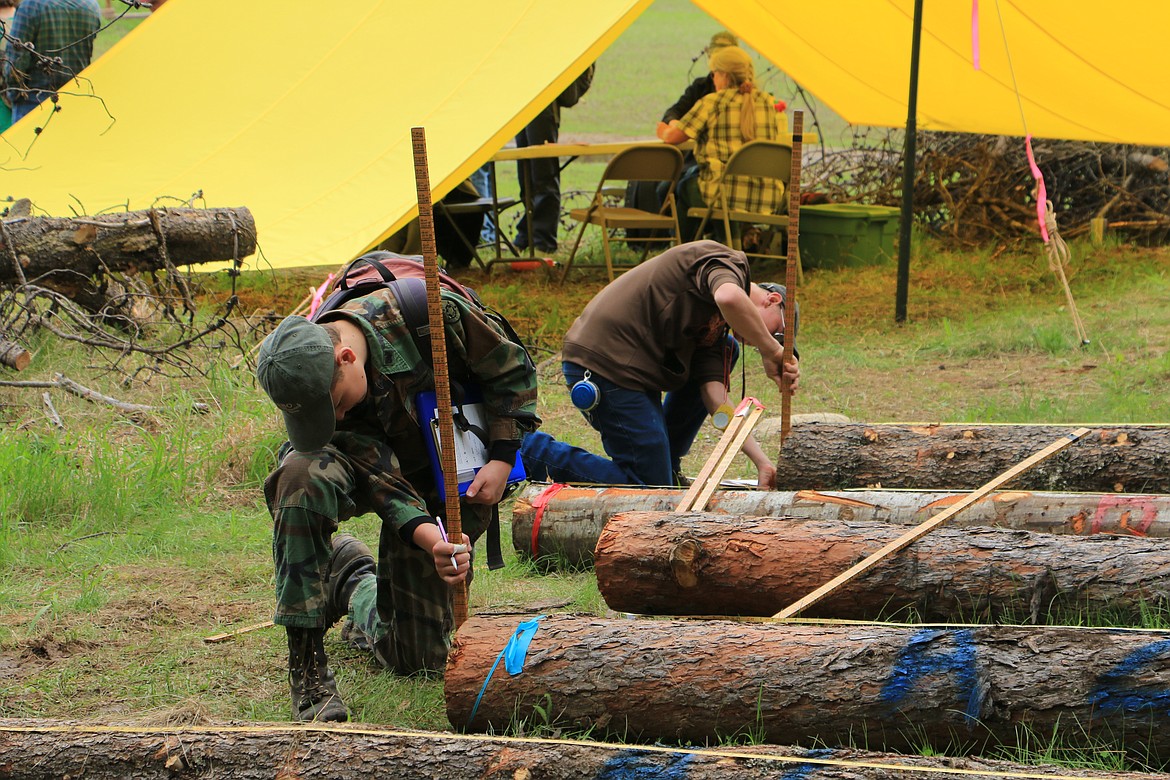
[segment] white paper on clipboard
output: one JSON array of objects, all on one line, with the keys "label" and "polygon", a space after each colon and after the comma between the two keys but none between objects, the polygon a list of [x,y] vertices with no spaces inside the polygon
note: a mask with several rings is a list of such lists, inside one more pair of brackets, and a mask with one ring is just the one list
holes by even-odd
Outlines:
[{"label": "white paper on clipboard", "polygon": [[[454,442],[457,478],[457,482],[461,485],[472,480],[479,469],[486,465],[488,452],[487,447],[472,430],[462,430],[459,425],[454,425]],[[460,410],[470,425],[482,430],[486,429],[486,420],[483,403],[460,405]],[[441,441],[437,408],[432,414],[430,421],[430,428],[435,447],[435,452],[441,454]]]},{"label": "white paper on clipboard", "polygon": [[[458,494],[463,496],[474,479],[477,471],[488,463],[489,448],[474,432],[475,427],[485,432],[487,428],[486,408],[478,394],[474,395],[469,388],[465,401],[457,405],[452,413],[464,419],[455,421],[454,432]],[[437,408],[434,391],[425,391],[415,396],[423,438],[430,458],[435,482],[441,499],[445,501],[445,485],[441,462],[441,450]],[[510,485],[525,480],[527,475],[518,451],[507,481]]]}]

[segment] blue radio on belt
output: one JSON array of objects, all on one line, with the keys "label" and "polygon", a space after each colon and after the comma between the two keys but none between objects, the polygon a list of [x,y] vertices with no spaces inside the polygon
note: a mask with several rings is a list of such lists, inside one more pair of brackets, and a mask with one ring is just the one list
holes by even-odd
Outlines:
[{"label": "blue radio on belt", "polygon": [[575,407],[584,412],[590,411],[598,405],[601,399],[601,392],[595,383],[591,382],[591,372],[586,370],[583,379],[574,384],[570,389],[570,400]]}]

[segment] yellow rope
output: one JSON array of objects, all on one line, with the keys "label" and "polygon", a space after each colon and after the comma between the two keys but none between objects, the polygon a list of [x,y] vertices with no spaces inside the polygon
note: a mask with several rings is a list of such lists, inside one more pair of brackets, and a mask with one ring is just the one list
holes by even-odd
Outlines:
[{"label": "yellow rope", "polygon": [[772,753],[717,749],[675,748],[659,745],[622,744],[563,739],[477,735],[334,726],[319,724],[274,724],[259,726],[193,726],[148,727],[71,724],[58,726],[22,726],[0,725],[0,733],[40,733],[182,735],[313,733],[348,734],[388,738],[423,738],[461,742],[500,742],[511,745],[572,746],[617,752],[625,751],[764,761],[791,764],[808,764],[849,768],[928,773],[972,777],[1016,778],[1022,780],[1084,780],[1084,776],[1069,776],[1057,774],[1024,772],[1009,772],[998,769],[983,770],[865,761],[779,755]]}]

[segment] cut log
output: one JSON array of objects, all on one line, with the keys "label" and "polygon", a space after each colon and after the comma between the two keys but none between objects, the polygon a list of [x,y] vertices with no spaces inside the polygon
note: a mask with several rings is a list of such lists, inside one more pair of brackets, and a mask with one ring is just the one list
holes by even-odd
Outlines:
[{"label": "cut log", "polygon": [[[957,424],[934,425],[831,423],[795,425],[777,464],[777,488],[783,490],[877,487],[911,489],[967,490],[983,484],[1051,442],[1062,431],[1076,426],[1040,425],[979,425]],[[1011,487],[1023,490],[1152,493],[1170,493],[1170,426],[1127,425],[1123,426],[1096,426],[1078,443],[1015,480]],[[761,441],[766,450],[779,450],[779,439]]]},{"label": "cut log", "polygon": [[[987,528],[953,529],[942,527],[883,561],[809,609],[807,616],[865,620],[894,617],[966,622],[1042,620],[1072,608],[1107,614],[1121,625],[1138,625],[1144,609],[1170,599],[1170,543],[1160,540],[1100,536],[1063,536]],[[613,610],[643,614],[769,616],[805,596],[905,532],[903,527],[883,523],[802,521],[792,519],[701,514],[630,512],[614,515],[601,533],[595,553],[595,570],[601,595]]]},{"label": "cut log", "polygon": [[628,620],[552,615],[539,622],[519,674],[491,668],[517,627],[517,618],[473,616],[458,632],[445,674],[447,712],[452,725],[474,731],[504,728],[519,719],[545,718],[568,728],[591,729],[592,735],[617,734],[624,740],[714,742],[729,735],[750,732],[771,743],[838,746],[863,742],[877,750],[945,749],[981,750],[998,743],[1016,745],[1022,734],[1067,735],[1067,742],[1122,747],[1155,759],[1170,757],[1170,641],[1165,633],[1086,629],[1002,627],[940,628],[861,625],[838,627],[720,621]]},{"label": "cut log", "polygon": [[[684,493],[679,489],[583,487],[531,484],[518,494],[513,504],[511,525],[513,544],[522,557],[538,560],[543,565],[592,566],[594,548],[606,522],[614,514],[630,511],[667,511],[675,508]],[[1112,534],[1141,537],[1170,537],[1170,495],[1069,493],[1006,490],[992,494],[947,522],[949,527],[989,526],[1058,534]],[[714,493],[706,511],[719,514],[799,518],[819,521],[854,520],[915,525],[928,519],[967,495],[950,491],[896,491],[892,490],[802,491],[719,490]]]},{"label": "cut log", "polygon": [[849,749],[835,750],[772,746],[728,747],[708,750],[530,738],[497,738],[439,733],[404,732],[353,725],[302,726],[278,723],[170,727],[100,726],[56,721],[0,719],[0,775],[15,780],[58,780],[66,776],[103,780],[197,777],[228,777],[243,780],[285,778],[342,780],[377,777],[443,778],[447,780],[593,780],[600,778],[676,778],[690,780],[792,780],[809,776],[822,780],[933,780],[964,775],[991,778],[1081,777],[1114,780],[1167,780],[1170,775],[1026,766],[988,759],[906,756]]},{"label": "cut log", "polygon": [[[4,220],[0,240],[0,283],[11,283],[18,280],[11,263],[12,251],[17,255],[25,278],[73,297],[105,266],[111,271],[133,273],[165,269],[159,238],[152,223],[150,210],[74,218],[40,217],[20,217]],[[254,253],[256,246],[256,223],[248,208],[238,207],[209,209],[171,208],[156,210],[171,262],[175,267],[245,258]]]},{"label": "cut log", "polygon": [[0,363],[13,368],[18,371],[23,371],[31,363],[31,354],[21,346],[11,341],[0,339]]}]

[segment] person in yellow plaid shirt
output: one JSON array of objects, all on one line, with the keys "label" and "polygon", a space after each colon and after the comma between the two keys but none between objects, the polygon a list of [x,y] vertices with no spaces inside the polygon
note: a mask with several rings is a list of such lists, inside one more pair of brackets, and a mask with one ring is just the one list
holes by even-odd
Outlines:
[{"label": "person in yellow plaid shirt", "polygon": [[[754,65],[749,55],[739,46],[725,46],[713,52],[709,62],[717,91],[702,98],[680,119],[658,125],[658,137],[667,143],[680,144],[689,139],[696,141],[695,154],[698,165],[698,178],[680,182],[678,196],[680,217],[693,207],[704,207],[716,198],[723,169],[730,157],[747,142],[757,139],[776,140],[788,127],[776,98],[755,86]],[[732,209],[781,214],[784,208],[784,187],[780,182],[756,177],[734,177],[729,183],[728,201]],[[695,239],[699,220],[685,217],[681,225],[685,240]],[[726,241],[721,224],[712,225],[718,240]]]}]

